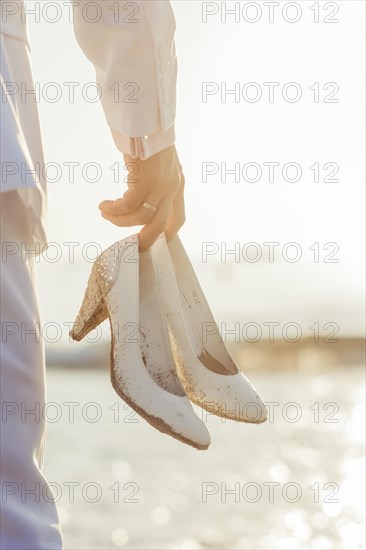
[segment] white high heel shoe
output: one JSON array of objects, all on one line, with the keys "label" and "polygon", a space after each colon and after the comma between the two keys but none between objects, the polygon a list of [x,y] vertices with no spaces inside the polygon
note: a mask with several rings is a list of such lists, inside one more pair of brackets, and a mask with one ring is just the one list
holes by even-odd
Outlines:
[{"label": "white high heel shoe", "polygon": [[[172,349],[178,376],[190,400],[213,414],[233,420],[257,424],[265,421],[267,416],[266,408],[260,396],[239,368],[222,339],[207,302],[188,257],[179,238],[175,237],[168,245],[163,234],[152,247],[151,253],[169,328]],[[206,343],[203,337],[205,326],[210,328]]]},{"label": "white high heel shoe", "polygon": [[200,450],[207,449],[210,443],[210,433],[204,424],[195,413],[177,377],[171,354],[166,323],[149,251],[140,255],[138,251],[138,236],[134,235],[116,243],[100,255],[95,262],[90,277],[82,306],[70,334],[74,340],[81,340],[84,336],[109,316],[112,336],[111,355],[111,382],[117,394],[141,416],[157,429]]}]

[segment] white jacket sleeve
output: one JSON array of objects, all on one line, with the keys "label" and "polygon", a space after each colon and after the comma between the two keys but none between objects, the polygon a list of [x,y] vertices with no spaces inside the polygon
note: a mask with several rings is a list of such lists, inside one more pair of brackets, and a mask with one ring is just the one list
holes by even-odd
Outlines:
[{"label": "white jacket sleeve", "polygon": [[175,128],[177,64],[174,37],[176,25],[171,5],[168,0],[99,0],[91,2],[87,0],[72,1],[74,13],[74,27],[76,38],[85,55],[94,65],[103,109],[114,140],[119,150],[135,158],[139,157],[145,159],[174,143],[175,139]]}]

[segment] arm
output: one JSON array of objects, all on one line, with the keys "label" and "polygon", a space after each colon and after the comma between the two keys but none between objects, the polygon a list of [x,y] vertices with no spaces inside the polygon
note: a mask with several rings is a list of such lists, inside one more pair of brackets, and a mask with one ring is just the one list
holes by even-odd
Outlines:
[{"label": "arm", "polygon": [[[96,79],[102,94],[101,99],[106,119],[117,147],[124,155],[125,163],[129,170],[128,189],[120,199],[103,201],[99,206],[102,216],[114,224],[122,227],[144,225],[140,233],[140,251],[147,250],[164,230],[168,239],[173,238],[184,222],[184,176],[174,144],[175,138],[174,122],[175,118],[177,66],[174,41],[175,19],[169,0],[100,0],[91,3],[86,0],[80,0],[74,4],[74,25],[76,38],[83,51],[95,67]],[[145,202],[157,208],[155,212],[144,207]],[[87,4],[97,4],[93,11]]]},{"label": "arm", "polygon": [[165,0],[118,0],[100,0],[91,4],[88,0],[80,0],[74,4],[74,29],[77,40],[84,53],[93,64],[96,72],[96,80],[101,90],[101,101],[106,119],[117,147],[124,154],[144,160],[173,144],[175,140],[174,119],[175,121],[177,65],[174,40],[175,26],[174,15],[169,1]]}]

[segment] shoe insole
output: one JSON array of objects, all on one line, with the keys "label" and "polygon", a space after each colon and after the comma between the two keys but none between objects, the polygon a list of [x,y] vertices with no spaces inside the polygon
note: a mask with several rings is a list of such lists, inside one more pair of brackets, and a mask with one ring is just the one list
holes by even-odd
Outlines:
[{"label": "shoe insole", "polygon": [[232,360],[224,342],[222,341],[216,325],[209,307],[197,280],[190,278],[188,274],[193,268],[188,264],[189,260],[184,258],[185,252],[178,249],[181,243],[170,243],[170,249],[179,289],[182,308],[188,335],[193,349],[197,357],[205,367],[213,372],[224,375],[233,375],[239,372],[237,367]]},{"label": "shoe insole", "polygon": [[140,295],[139,304],[140,323],[139,327],[140,345],[143,362],[150,375],[157,384],[165,390],[178,396],[184,396],[185,393],[177,377],[171,352],[166,319],[161,300],[150,253],[151,252],[147,252],[140,254],[139,272],[139,293]]}]

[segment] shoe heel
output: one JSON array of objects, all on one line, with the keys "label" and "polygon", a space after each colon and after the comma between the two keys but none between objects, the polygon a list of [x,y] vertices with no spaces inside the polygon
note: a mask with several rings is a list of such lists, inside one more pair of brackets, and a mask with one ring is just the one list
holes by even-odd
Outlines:
[{"label": "shoe heel", "polygon": [[97,269],[93,269],[88,282],[88,284],[79,313],[69,334],[73,340],[80,341],[90,332],[105,320],[109,315],[108,308],[104,298],[104,294],[100,285],[99,276]]}]

